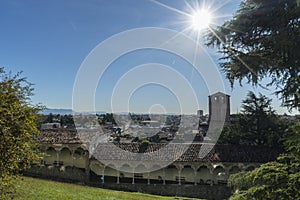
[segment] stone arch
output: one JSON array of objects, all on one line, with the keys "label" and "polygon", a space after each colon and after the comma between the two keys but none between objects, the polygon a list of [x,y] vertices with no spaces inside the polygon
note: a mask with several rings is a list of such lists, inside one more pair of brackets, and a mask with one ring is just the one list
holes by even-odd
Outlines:
[{"label": "stone arch", "polygon": [[141,164],[139,164],[139,165],[135,167],[134,172],[134,176],[136,184],[137,183],[147,183],[149,169],[147,169],[145,165]]},{"label": "stone arch", "polygon": [[157,171],[152,169],[158,169],[159,170],[164,168],[162,166],[158,164],[155,164],[151,166],[150,171]]},{"label": "stone arch", "polygon": [[64,147],[60,150],[59,155],[60,153],[59,157],[59,161],[62,162],[63,165],[66,166],[73,166],[73,159],[71,150],[67,147]]},{"label": "stone arch", "polygon": [[214,170],[221,167],[222,168],[225,170],[226,170],[226,166],[225,166],[221,163],[217,163],[219,164],[215,164],[211,167],[214,168],[211,170],[215,171]]},{"label": "stone arch", "polygon": [[79,147],[75,149],[73,156],[73,162],[75,167],[81,168],[85,168],[86,163],[84,162],[86,162],[85,158],[85,154],[86,150],[85,150],[81,147]]},{"label": "stone arch", "polygon": [[50,146],[49,145],[46,149],[46,151],[52,150],[56,151],[54,147]]},{"label": "stone arch", "polygon": [[105,168],[109,167],[110,168],[117,169],[116,165],[112,163],[109,163],[109,164],[105,166]]},{"label": "stone arch", "polygon": [[[151,168],[150,171],[151,171],[149,175],[150,181],[152,183],[159,184],[163,184],[165,179],[165,169],[159,165],[158,164],[154,164]],[[156,170],[152,171],[154,170],[152,169],[158,169]]]},{"label": "stone arch", "polygon": [[148,167],[144,166],[146,165],[140,164],[134,168],[134,172],[139,173],[145,173],[149,171],[150,170],[146,168]]},{"label": "stone arch", "polygon": [[91,158],[90,161],[89,168],[90,166],[90,171],[89,175],[90,181],[95,182],[100,182],[101,180],[104,168],[104,165],[99,161],[94,158]]},{"label": "stone arch", "polygon": [[83,157],[85,150],[81,147],[79,147],[75,149],[74,153],[74,157],[77,159],[81,158],[82,157]]},{"label": "stone arch", "polygon": [[45,152],[44,161],[46,165],[53,165],[57,160],[57,151],[53,148],[55,147],[51,147],[51,146],[47,148]]},{"label": "stone arch", "polygon": [[227,176],[225,168],[223,165],[219,165],[215,167],[213,171],[213,178],[215,183],[218,184],[223,184],[227,183]]},{"label": "stone arch", "polygon": [[120,168],[120,182],[125,183],[132,183],[133,175],[133,167],[132,167],[128,164],[123,164]]},{"label": "stone arch", "polygon": [[178,176],[178,171],[177,167],[173,164],[170,165],[165,168],[165,180],[169,183],[176,183],[179,181],[176,181],[176,177]]},{"label": "stone arch", "polygon": [[200,164],[196,166],[197,171],[199,171],[200,168],[204,169],[202,168],[207,168],[209,171],[211,175],[213,171],[213,167],[214,168],[212,164],[206,163],[200,163]]},{"label": "stone arch", "polygon": [[103,171],[105,166],[100,162],[98,160],[92,159],[90,161],[90,166],[91,172],[92,170],[95,174],[99,175],[102,175]]},{"label": "stone arch", "polygon": [[204,184],[208,183],[208,181],[212,179],[212,175],[211,174],[210,169],[207,165],[203,165],[201,166],[197,169],[197,173],[196,177],[197,183]]},{"label": "stone arch", "polygon": [[118,173],[119,173],[117,169],[116,171],[116,167],[115,165],[111,163],[112,164],[110,164],[106,166],[105,165],[104,172],[104,177],[101,177],[105,179],[105,182],[116,182],[117,180]]},{"label": "stone arch", "polygon": [[191,165],[184,165],[181,172],[181,183],[192,184],[194,184],[195,180],[195,172]]},{"label": "stone arch", "polygon": [[120,171],[125,172],[132,172],[133,170],[133,166],[132,168],[129,164],[125,163],[120,167]]}]

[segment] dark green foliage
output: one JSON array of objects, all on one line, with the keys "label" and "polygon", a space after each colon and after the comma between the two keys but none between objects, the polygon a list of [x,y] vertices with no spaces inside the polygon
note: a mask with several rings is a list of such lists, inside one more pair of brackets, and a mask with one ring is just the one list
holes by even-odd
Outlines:
[{"label": "dark green foliage", "polygon": [[236,80],[241,83],[243,79],[247,79],[250,84],[259,85],[262,78],[270,77],[270,83],[265,86],[276,85],[276,92],[281,98],[284,105],[291,109],[294,108],[300,110],[300,21],[300,9],[298,0],[244,0],[240,5],[240,7],[231,20],[227,21],[222,25],[211,31],[207,37],[207,46],[218,46],[219,52],[223,54],[221,66],[232,85]]},{"label": "dark green foliage", "polygon": [[47,115],[41,115],[40,117],[40,121],[39,126],[44,123],[51,123],[56,122],[60,123],[61,127],[72,128],[74,128],[75,127],[74,122],[73,115],[70,114],[66,115],[68,114],[63,115],[59,114],[53,114],[51,113]]},{"label": "dark green foliage", "polygon": [[241,144],[242,138],[243,137],[242,134],[241,129],[239,125],[240,124],[232,124],[228,125],[225,125],[223,129],[219,139],[218,138],[218,143],[221,144],[231,144],[236,145]]},{"label": "dark green foliage", "polygon": [[219,139],[218,143],[225,144],[236,144],[259,145],[265,145],[272,146],[281,145],[282,139],[284,138],[284,134],[289,125],[289,121],[281,119],[275,115],[275,112],[271,106],[271,99],[270,99],[263,95],[256,96],[253,92],[249,92],[246,99],[243,102],[242,107],[243,109],[241,114],[235,116],[235,121],[231,124],[225,126]]},{"label": "dark green foliage", "polygon": [[241,131],[244,135],[244,139],[247,143],[247,140],[250,144],[259,145],[278,145],[280,141],[284,134],[284,132],[287,127],[286,125],[281,123],[279,118],[275,114],[275,112],[271,106],[271,102],[272,100],[263,95],[256,96],[253,92],[249,92],[246,99],[243,101],[242,108],[243,108],[239,123],[241,127]]},{"label": "dark green foliage", "polygon": [[279,156],[276,161],[267,163],[262,165],[258,168],[254,170],[249,172],[245,172],[237,174],[230,176],[229,182],[234,187],[235,193],[231,199],[284,199],[282,200],[291,199],[300,199],[300,147],[299,143],[300,139],[300,122],[290,128],[287,138],[284,143],[287,152]]},{"label": "dark green foliage", "polygon": [[69,114],[70,115],[60,115],[60,123],[62,127],[72,127],[76,126],[74,124],[73,115]]},{"label": "dark green foliage", "polygon": [[113,123],[111,124],[116,125],[116,123],[114,117],[112,113],[108,113],[104,114],[98,115],[98,120],[99,124],[103,125],[107,123]]},{"label": "dark green foliage", "polygon": [[10,195],[13,191],[13,180],[16,179],[19,172],[29,167],[31,163],[39,159],[37,152],[38,147],[33,138],[39,133],[35,123],[37,118],[37,113],[41,107],[39,106],[34,106],[30,104],[30,97],[32,94],[32,89],[31,84],[28,83],[25,78],[19,78],[20,74],[14,75],[5,73],[4,69],[0,67],[0,199],[10,198]]}]

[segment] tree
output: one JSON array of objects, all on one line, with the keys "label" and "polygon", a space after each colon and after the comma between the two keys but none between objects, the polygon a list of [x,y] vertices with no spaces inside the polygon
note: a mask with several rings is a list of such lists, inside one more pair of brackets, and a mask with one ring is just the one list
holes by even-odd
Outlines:
[{"label": "tree", "polygon": [[244,172],[233,175],[229,177],[229,182],[235,190],[235,194],[230,198],[234,200],[245,199],[281,199],[285,200],[292,199],[300,199],[300,122],[290,128],[287,138],[284,143],[286,152],[278,157],[276,161],[267,163],[262,165],[258,168],[252,171],[248,172]]},{"label": "tree", "polygon": [[239,9],[234,15],[232,19],[217,27],[211,29],[211,31],[207,36],[207,46],[218,46],[219,52],[223,54],[221,66],[230,82],[231,82],[232,88],[235,81],[241,82],[245,79],[254,85],[260,85],[262,79],[266,77],[270,80],[266,87],[273,85],[276,87],[276,94],[282,99],[283,105],[291,109],[295,108],[300,110],[300,39],[300,0],[244,0],[240,5]]},{"label": "tree", "polygon": [[220,136],[220,137],[217,142],[219,143],[217,144],[228,144],[237,145],[241,144],[242,138],[242,134],[240,125],[237,123],[235,124],[229,124],[225,125]]},{"label": "tree", "polygon": [[0,68],[0,199],[4,199],[11,198],[14,189],[13,182],[18,176],[19,172],[26,169],[35,161],[39,160],[38,147],[33,138],[39,134],[35,121],[37,118],[37,112],[40,110],[41,106],[37,106],[31,105],[30,98],[33,90],[31,84],[27,82],[26,78],[20,78],[20,73],[13,75],[4,71],[4,68]]},{"label": "tree", "polygon": [[272,100],[265,96],[260,93],[257,97],[253,92],[249,92],[246,99],[242,103],[242,114],[239,120],[239,123],[241,127],[241,131],[243,134],[243,139],[251,144],[260,145],[268,145],[273,146],[279,144],[280,140],[284,135],[284,131],[288,126],[281,127],[285,124],[281,124],[273,109],[271,105]]},{"label": "tree", "polygon": [[237,115],[234,123],[229,125],[225,126],[223,130],[220,138],[218,143],[237,144],[262,145],[274,146],[280,145],[286,129],[287,129],[289,123],[285,122],[275,115],[275,111],[273,109],[271,105],[272,100],[261,94],[260,93],[257,97],[253,92],[249,92],[246,99],[243,100],[242,105],[242,110],[241,114]]}]

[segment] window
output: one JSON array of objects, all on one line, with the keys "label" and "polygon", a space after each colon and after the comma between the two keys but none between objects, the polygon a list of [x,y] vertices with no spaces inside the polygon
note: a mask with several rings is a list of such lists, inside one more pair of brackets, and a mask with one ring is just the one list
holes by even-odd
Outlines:
[{"label": "window", "polygon": [[225,103],[225,97],[223,96],[221,97],[222,103]]}]

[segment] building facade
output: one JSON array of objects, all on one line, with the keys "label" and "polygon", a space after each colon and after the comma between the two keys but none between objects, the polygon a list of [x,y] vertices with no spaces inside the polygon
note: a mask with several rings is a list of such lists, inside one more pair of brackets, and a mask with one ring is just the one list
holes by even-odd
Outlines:
[{"label": "building facade", "polygon": [[[251,170],[257,167],[261,164],[275,159],[281,151],[281,149],[271,149],[267,147],[217,145],[204,157],[199,156],[203,146],[212,144],[203,144],[199,143],[189,144],[142,144],[138,143],[120,144],[104,143],[98,144],[92,155],[89,152],[87,144],[81,142],[75,130],[56,129],[58,130],[43,130],[39,139],[44,156],[41,166],[35,166],[27,172],[28,175],[61,179],[67,181],[81,182],[102,187],[108,186],[113,189],[122,189],[132,191],[146,192],[165,195],[177,195],[204,198],[211,198],[214,194],[214,189],[222,191],[219,195],[230,195],[230,189],[227,185],[227,181],[230,175],[238,172]],[[155,152],[156,159],[152,159],[151,157],[137,158],[137,153],[147,155]],[[125,151],[133,153],[131,156],[121,153],[120,152]],[[198,193],[188,193],[188,191],[198,189]],[[174,191],[166,189],[172,186],[176,186]],[[166,151],[159,151],[160,149],[168,147]],[[158,189],[156,185],[162,185]],[[155,185],[156,190],[152,191]]]}]

